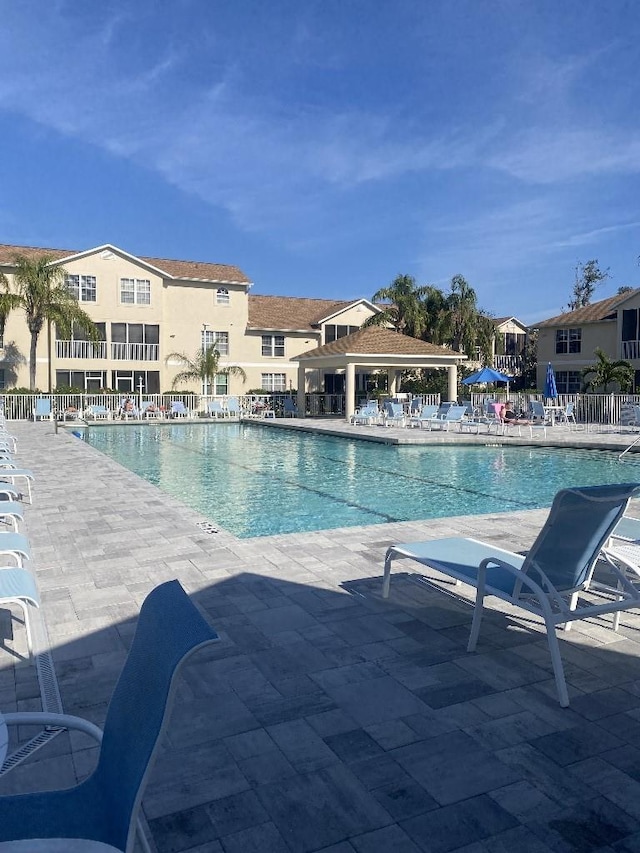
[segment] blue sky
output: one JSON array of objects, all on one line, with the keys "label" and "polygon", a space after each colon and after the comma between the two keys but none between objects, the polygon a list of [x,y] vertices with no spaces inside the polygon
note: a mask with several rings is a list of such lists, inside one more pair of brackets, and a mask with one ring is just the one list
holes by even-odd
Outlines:
[{"label": "blue sky", "polygon": [[295,0],[173,0],[168,4],[150,0],[0,1],[0,243],[80,249],[111,242],[134,254],[236,264],[255,282],[255,293],[337,298],[369,297],[401,272],[446,290],[453,274],[462,274],[477,291],[480,305],[497,316],[514,314],[527,323],[559,313],[569,298],[577,262],[596,258],[612,275],[593,298],[606,298],[623,285],[640,286],[640,78],[638,74],[640,7],[634,0]]}]

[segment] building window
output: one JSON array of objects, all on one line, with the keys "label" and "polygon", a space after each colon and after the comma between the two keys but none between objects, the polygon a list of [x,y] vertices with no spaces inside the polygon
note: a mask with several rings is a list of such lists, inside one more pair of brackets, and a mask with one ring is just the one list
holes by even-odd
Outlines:
[{"label": "building window", "polygon": [[4,368],[0,368],[0,389],[5,389],[6,387],[5,370]]},{"label": "building window", "polygon": [[119,360],[159,360],[159,326],[150,324],[139,324],[111,323],[111,358]]},{"label": "building window", "polygon": [[216,303],[220,305],[228,305],[230,302],[230,297],[228,289],[224,288],[218,288],[216,295]]},{"label": "building window", "polygon": [[121,285],[121,303],[126,304],[142,304],[149,305],[151,292],[150,281],[146,280],[129,278],[122,278],[120,283]]},{"label": "building window", "polygon": [[262,356],[267,357],[284,357],[285,353],[285,338],[281,335],[262,335]]},{"label": "building window", "polygon": [[159,371],[112,371],[111,387],[120,392],[130,394],[134,393],[151,394],[156,394],[160,393],[160,376]]},{"label": "building window", "polygon": [[326,344],[360,330],[360,326],[340,325],[336,325],[328,324],[324,326],[325,342]]},{"label": "building window", "polygon": [[102,371],[70,371],[56,370],[56,387],[58,390],[62,388],[70,388],[88,392],[97,391],[107,387],[106,372]]},{"label": "building window", "polygon": [[228,395],[228,374],[217,374],[215,378],[215,395]]},{"label": "building window", "polygon": [[560,329],[556,330],[556,354],[581,353],[581,328],[575,328],[573,329]]},{"label": "building window", "polygon": [[71,275],[67,274],[64,281],[67,288],[76,298],[80,302],[96,302],[97,296],[97,290],[96,279],[94,276],[76,275]]},{"label": "building window", "polygon": [[556,386],[559,394],[575,394],[580,393],[582,385],[582,376],[580,371],[556,371]]},{"label": "building window", "polygon": [[263,390],[274,392],[282,392],[286,391],[286,374],[282,373],[263,373],[261,376],[261,386]]},{"label": "building window", "polygon": [[229,356],[229,333],[226,331],[210,331],[206,330],[204,333],[204,348],[215,347],[220,355]]}]

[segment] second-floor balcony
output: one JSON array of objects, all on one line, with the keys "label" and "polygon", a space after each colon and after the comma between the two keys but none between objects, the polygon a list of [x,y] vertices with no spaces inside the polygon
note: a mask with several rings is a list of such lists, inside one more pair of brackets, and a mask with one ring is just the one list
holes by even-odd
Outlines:
[{"label": "second-floor balcony", "polygon": [[520,373],[522,369],[523,361],[522,357],[517,355],[494,355],[493,362],[494,369],[509,375],[516,375]]},{"label": "second-floor balcony", "polygon": [[115,343],[111,342],[111,357],[115,360],[140,361],[159,361],[159,344],[127,343]]},{"label": "second-floor balcony", "polygon": [[56,340],[56,358],[86,359],[103,359],[107,357],[107,343],[103,341],[96,342],[79,340]]},{"label": "second-floor balcony", "polygon": [[640,359],[640,341],[627,340],[621,342],[621,358],[625,360],[635,360]]},{"label": "second-floor balcony", "polygon": [[110,356],[113,360],[138,361],[159,361],[159,344],[125,343],[108,343],[104,341],[95,342],[87,341],[68,341],[56,340],[56,354],[57,358],[82,359],[106,359]]}]

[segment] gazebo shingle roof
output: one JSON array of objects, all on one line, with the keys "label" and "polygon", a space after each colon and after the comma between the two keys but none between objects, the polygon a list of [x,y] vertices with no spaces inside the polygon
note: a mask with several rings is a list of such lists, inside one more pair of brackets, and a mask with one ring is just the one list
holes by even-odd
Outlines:
[{"label": "gazebo shingle roof", "polygon": [[[187,280],[229,283],[249,284],[250,280],[246,276],[237,266],[200,262],[153,258],[140,256],[132,256],[152,266],[174,278]],[[35,259],[44,255],[49,255],[57,261],[83,253],[79,251],[19,246],[0,244],[0,265],[12,265],[16,255],[22,255],[30,259]]]},{"label": "gazebo shingle roof", "polygon": [[465,357],[462,353],[415,338],[381,327],[370,326],[299,355],[297,359],[313,358],[327,356],[348,354],[369,355],[401,355]]}]

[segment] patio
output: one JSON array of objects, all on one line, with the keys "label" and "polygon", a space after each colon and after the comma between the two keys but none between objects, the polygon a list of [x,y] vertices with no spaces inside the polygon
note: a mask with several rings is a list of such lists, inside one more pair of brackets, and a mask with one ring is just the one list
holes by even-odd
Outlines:
[{"label": "patio", "polygon": [[[278,853],[406,851],[485,853],[492,851],[640,851],[640,616],[624,613],[619,633],[610,631],[610,620],[578,624],[560,639],[572,706],[562,710],[557,703],[546,641],[537,624],[490,601],[476,654],[465,654],[472,609],[463,601],[421,582],[414,566],[395,572],[390,600],[380,599],[385,548],[395,542],[465,533],[525,550],[542,524],[547,510],[377,526],[241,540],[207,525],[208,520],[179,504],[70,434],[47,423],[11,423],[19,440],[18,459],[35,471],[34,504],[24,509],[63,708],[100,724],[145,595],[155,584],[177,577],[220,634],[222,642],[199,654],[185,670],[165,744],[143,799],[149,837],[160,853],[250,853],[257,850]],[[91,771],[96,749],[85,736],[61,734],[0,778],[0,793],[70,785]],[[0,610],[0,711],[35,710],[58,699],[52,685],[39,683],[36,669],[20,659],[26,648],[24,633]],[[625,448],[634,436],[549,429],[547,442]],[[415,431],[364,427],[356,432],[378,440],[483,441],[487,437],[446,433],[412,436]],[[348,424],[305,420],[304,427],[357,434]],[[265,421],[265,428],[292,427],[290,421]]]}]

